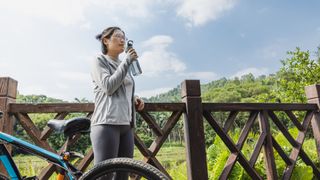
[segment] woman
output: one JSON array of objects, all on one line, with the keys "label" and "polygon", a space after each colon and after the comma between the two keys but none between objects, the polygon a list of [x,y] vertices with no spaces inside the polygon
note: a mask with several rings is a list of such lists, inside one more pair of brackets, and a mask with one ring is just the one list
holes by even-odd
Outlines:
[{"label": "woman", "polygon": [[134,96],[134,81],[130,73],[129,68],[133,60],[138,58],[136,51],[132,47],[127,53],[125,57],[122,61],[119,59],[119,55],[124,51],[126,40],[125,33],[118,27],[109,27],[95,37],[101,42],[102,50],[102,54],[98,55],[93,64],[93,68],[91,73],[94,85],[95,107],[91,120],[91,131],[90,136],[93,148],[94,156],[94,164],[110,158],[121,157],[133,158],[134,138],[135,109],[142,110],[144,107],[144,102],[140,99]]}]

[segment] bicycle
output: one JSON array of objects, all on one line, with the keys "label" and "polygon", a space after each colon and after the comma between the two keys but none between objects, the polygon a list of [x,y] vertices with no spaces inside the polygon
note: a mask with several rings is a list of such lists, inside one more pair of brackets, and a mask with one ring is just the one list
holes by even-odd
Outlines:
[{"label": "bicycle", "polygon": [[[6,180],[10,179],[15,180],[26,180],[39,179],[36,177],[22,177],[16,165],[4,144],[11,144],[18,148],[43,158],[50,163],[55,164],[58,168],[57,180],[69,179],[70,180],[76,180],[111,179],[120,174],[124,174],[129,177],[138,179],[142,178],[156,180],[167,180],[169,178],[156,168],[147,163],[129,158],[115,158],[103,161],[97,164],[91,169],[84,173],[79,170],[70,163],[69,160],[72,156],[79,156],[79,154],[67,151],[67,145],[66,147],[61,155],[59,155],[32,144],[8,134],[0,132],[0,159],[6,170],[9,176],[0,173],[0,180]],[[78,117],[67,120],[49,120],[47,125],[55,131],[63,133],[67,138],[67,144],[72,138],[76,134],[88,132],[90,128],[90,119],[82,117]],[[0,120],[3,114],[0,110]]]}]

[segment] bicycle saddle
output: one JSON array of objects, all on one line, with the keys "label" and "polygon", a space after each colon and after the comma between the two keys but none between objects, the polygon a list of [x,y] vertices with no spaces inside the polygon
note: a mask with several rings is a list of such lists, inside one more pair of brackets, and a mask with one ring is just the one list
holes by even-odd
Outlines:
[{"label": "bicycle saddle", "polygon": [[89,132],[90,130],[90,123],[91,123],[90,119],[89,119],[85,117],[77,117],[67,120],[61,120],[53,119],[48,121],[47,126],[54,130],[55,131],[62,133],[62,131],[65,135],[66,136],[73,136],[74,134],[81,133]]}]

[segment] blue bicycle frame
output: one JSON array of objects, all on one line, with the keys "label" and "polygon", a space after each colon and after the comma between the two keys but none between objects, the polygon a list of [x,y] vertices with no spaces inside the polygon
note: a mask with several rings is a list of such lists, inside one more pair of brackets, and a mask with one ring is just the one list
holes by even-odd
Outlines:
[{"label": "blue bicycle frame", "polygon": [[70,167],[67,162],[63,160],[63,157],[44,149],[27,142],[10,135],[2,132],[0,132],[0,159],[2,162],[11,180],[21,180],[22,178],[19,172],[19,171],[7,150],[4,145],[4,143],[12,144],[13,145],[30,153],[38,156],[47,160],[47,161],[52,163],[60,167],[65,170],[66,174],[69,178],[70,180],[74,180],[75,178],[72,174],[72,169],[71,171]]}]

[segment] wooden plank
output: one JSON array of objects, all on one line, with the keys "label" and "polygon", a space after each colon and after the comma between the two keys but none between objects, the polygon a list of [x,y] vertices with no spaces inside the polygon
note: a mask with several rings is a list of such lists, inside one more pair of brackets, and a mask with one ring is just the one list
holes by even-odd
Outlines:
[{"label": "wooden plank", "polygon": [[[53,172],[57,170],[57,166],[53,164],[50,163],[50,164],[41,171],[39,177],[41,179],[49,179],[53,173]],[[81,135],[80,134],[76,134],[69,142],[68,144],[66,141],[57,153],[61,155],[64,151],[65,153],[65,149],[68,145],[69,146],[73,144],[79,139]]]},{"label": "wooden plank", "polygon": [[318,108],[316,104],[299,104],[279,103],[203,103],[203,110],[208,111],[243,111],[264,110],[268,110],[281,111],[290,110],[290,111],[297,110],[295,111],[317,110]]},{"label": "wooden plank", "polygon": [[309,101],[309,99],[319,98],[320,96],[320,85],[316,84],[314,85],[310,85],[305,87],[305,93]]},{"label": "wooden plank", "polygon": [[313,85],[305,87],[306,96],[308,100],[308,103],[316,103],[318,106],[318,112],[314,114],[313,118],[311,121],[312,129],[314,137],[316,144],[317,150],[318,160],[320,160],[320,117],[319,119],[320,113],[319,115],[320,107],[320,85]]},{"label": "wooden plank", "polygon": [[[244,155],[240,152],[238,150],[232,140],[223,130],[214,119],[209,111],[204,111],[203,114],[206,119],[216,132],[217,134],[225,144],[231,152],[232,153],[238,153],[239,162],[246,171],[251,178],[256,179],[262,179],[261,177],[254,168],[250,166],[249,162],[245,159]],[[229,174],[224,174],[220,175],[227,178]]]},{"label": "wooden plank", "polygon": [[200,97],[201,95],[200,85],[200,81],[198,80],[185,80],[185,82],[184,80],[182,84],[181,82],[181,98],[184,98],[188,96]]},{"label": "wooden plank", "polygon": [[139,137],[135,134],[135,144],[141,153],[144,157],[143,161],[152,165],[156,167],[161,171],[166,174],[166,175],[172,179],[168,173],[158,160],[154,157],[153,153],[147,148]]},{"label": "wooden plank", "polygon": [[[275,123],[281,131],[292,146],[297,148],[298,147],[300,146],[298,144],[288,131],[280,122],[277,118],[275,114],[273,112],[269,112],[269,116],[273,119]],[[319,171],[314,164],[309,158],[303,150],[304,149],[300,149],[299,155],[300,155],[302,159],[306,164],[311,166],[313,169],[313,173],[314,173],[316,177],[320,177],[320,173]],[[314,116],[313,117],[315,117],[316,112],[314,112]],[[313,119],[315,118],[311,118]]]},{"label": "wooden plank", "polygon": [[239,112],[240,111],[231,111],[224,125],[223,129],[225,133],[229,133],[228,132],[234,122],[235,119]]},{"label": "wooden plank", "polygon": [[154,166],[162,172],[171,180],[172,180],[172,177],[170,175],[162,165],[155,157],[152,157],[147,160],[149,161],[145,161],[145,162],[150,164]]},{"label": "wooden plank", "polygon": [[9,77],[0,77],[0,97],[13,98],[15,99],[17,95],[17,83],[18,85],[17,81]]},{"label": "wooden plank", "polygon": [[291,152],[289,157],[293,163],[292,164],[287,166],[288,167],[284,170],[284,174],[283,179],[290,179],[291,176],[295,165],[299,154],[302,148],[303,142],[304,141],[307,129],[310,124],[313,114],[313,112],[309,111],[308,111],[303,122],[303,131],[299,131],[298,136],[296,141],[298,145],[297,147],[293,147],[293,149]]},{"label": "wooden plank", "polygon": [[75,112],[92,112],[94,109],[94,104],[92,103],[54,103],[34,104],[29,104],[15,103],[11,103],[9,107],[9,111],[12,113],[57,113],[70,112],[68,113]]},{"label": "wooden plank", "polygon": [[318,156],[318,160],[320,160],[320,114],[319,112],[315,112],[313,117],[311,121],[312,128],[313,134],[316,144],[317,152]]},{"label": "wooden plank", "polygon": [[49,164],[47,167],[43,168],[39,174],[38,178],[42,180],[49,179],[53,173],[57,170],[55,166],[53,164]]},{"label": "wooden plank", "polygon": [[283,151],[281,147],[273,137],[272,138],[273,146],[276,151],[277,151],[280,156],[285,162],[287,165],[292,165],[292,162],[290,158],[288,158],[288,157],[284,151]]},{"label": "wooden plank", "polygon": [[[13,125],[15,121],[11,116],[8,110],[10,108],[8,108],[10,104],[11,103],[15,102],[15,99],[12,98],[0,97],[0,111],[4,112],[0,122],[0,131],[1,131],[8,134],[12,135],[13,133]],[[8,151],[11,152],[11,148],[9,148]]]},{"label": "wooden plank", "polygon": [[256,144],[253,152],[249,161],[250,167],[254,167],[254,166],[264,144],[266,137],[267,134],[265,132],[261,132],[261,133],[258,140]]},{"label": "wooden plank", "polygon": [[152,155],[151,151],[147,148],[143,142],[135,132],[134,134],[134,142],[136,146],[144,157],[151,157]]},{"label": "wooden plank", "polygon": [[[50,136],[53,131],[52,129],[47,126],[46,126],[42,132],[41,133],[40,140],[45,140]],[[64,113],[58,113],[55,117],[54,119],[64,120],[63,119],[69,114],[66,112],[62,112]]]},{"label": "wooden plank", "polygon": [[94,157],[93,152],[93,150],[92,147],[82,160],[77,167],[80,171],[84,172],[90,164]]},{"label": "wooden plank", "polygon": [[275,114],[271,111],[267,112],[269,113],[269,117],[271,117],[271,118],[276,125],[285,137],[293,147],[297,147],[298,145],[287,129],[280,121]]},{"label": "wooden plank", "polygon": [[268,120],[268,115],[266,110],[262,110],[264,111],[260,112],[260,119],[259,123],[260,127],[260,131],[266,133],[266,138],[264,142],[265,142],[263,147],[264,149],[264,154],[266,167],[266,171],[267,179],[278,179],[277,174],[274,155],[273,149],[272,136],[272,135],[270,131],[270,128]]},{"label": "wooden plank", "polygon": [[200,96],[200,81],[187,80],[181,84],[182,90],[181,92],[182,96],[182,100],[186,105],[186,110],[184,114],[184,120],[185,140],[187,151],[186,150],[187,159],[188,179],[195,180],[195,179],[200,180],[207,180],[208,178],[207,165],[205,148],[204,129],[203,125],[202,108],[202,104]]},{"label": "wooden plank", "polygon": [[144,111],[148,111],[148,112],[152,111],[157,112],[163,112],[170,111],[168,112],[177,111],[185,111],[185,103],[145,103]]},{"label": "wooden plank", "polygon": [[251,167],[251,166],[242,153],[240,153],[238,157],[239,159],[238,161],[243,168],[245,169],[248,174],[249,175],[250,175],[252,179],[257,180],[255,179],[259,180],[263,180],[263,179],[253,167]]},{"label": "wooden plank", "polygon": [[141,116],[152,130],[157,136],[162,136],[163,134],[162,130],[159,125],[155,122],[154,118],[147,112],[146,111],[142,111],[140,112],[139,112]]},{"label": "wooden plank", "polygon": [[301,158],[305,163],[307,165],[312,167],[314,176],[318,178],[319,180],[320,176],[320,172],[317,166],[315,165],[304,151],[302,148],[299,153],[299,154]]},{"label": "wooden plank", "polygon": [[[55,153],[57,153],[55,150],[50,147],[49,143],[48,143],[45,141],[41,141],[40,138],[41,133],[33,123],[27,114],[23,113],[16,113],[15,115],[20,121],[20,123],[24,129],[31,138],[35,143],[36,145]],[[40,179],[49,179],[49,178],[55,170],[55,169],[52,165],[45,168],[41,171],[41,172],[39,176]]]},{"label": "wooden plank", "polygon": [[[42,103],[38,104],[20,103],[10,103],[9,110],[12,113],[16,113],[20,112],[27,113],[53,113],[72,112],[93,112],[94,108],[94,104],[92,103]],[[180,111],[185,109],[185,104],[183,103],[145,103],[144,111],[153,111],[157,112],[168,111]]]},{"label": "wooden plank", "polygon": [[296,117],[292,112],[293,111],[285,111],[285,112],[289,118],[290,118],[293,123],[298,129],[298,130],[302,131],[303,129],[302,125],[300,123]]},{"label": "wooden plank", "polygon": [[231,152],[231,153],[238,152],[238,150],[232,140],[228,135],[229,134],[224,133],[223,129],[221,128],[217,122],[212,116],[210,112],[206,111],[204,111],[203,114],[207,121],[216,132],[217,134],[226,145],[227,147]]},{"label": "wooden plank", "polygon": [[19,121],[22,126],[24,129],[34,142],[35,144],[52,152],[56,153],[56,151],[52,148],[50,147],[49,143],[45,141],[41,141],[40,138],[41,133],[40,132],[37,128],[33,123],[29,116],[27,114],[23,113],[18,113],[14,115],[21,121]]},{"label": "wooden plank", "polygon": [[[250,113],[249,119],[246,123],[244,128],[243,128],[237,143],[236,146],[238,150],[238,152],[233,152],[228,158],[225,166],[221,176],[219,177],[223,179],[227,179],[229,174],[230,174],[237,160],[239,153],[241,150],[249,133],[252,126],[258,114],[258,112],[256,111]],[[227,132],[224,133],[227,134]]]},{"label": "wooden plank", "polygon": [[236,152],[232,153],[231,153],[228,158],[228,160],[227,160],[223,170],[219,178],[219,180],[227,180],[236,162],[238,157],[238,153]]},{"label": "wooden plank", "polygon": [[182,114],[182,111],[176,111],[171,114],[163,128],[163,132],[164,132],[162,136],[157,137],[154,142],[153,142],[149,148],[149,149],[152,153],[153,156],[155,156],[158,152],[172,130],[178,121]]},{"label": "wooden plank", "polygon": [[251,128],[254,123],[254,122],[257,117],[258,113],[257,111],[253,111],[252,113],[251,111],[249,118],[244,127],[242,130],[242,131],[239,138],[236,146],[239,149],[237,150],[241,150],[245,142],[245,141],[247,138]]}]

